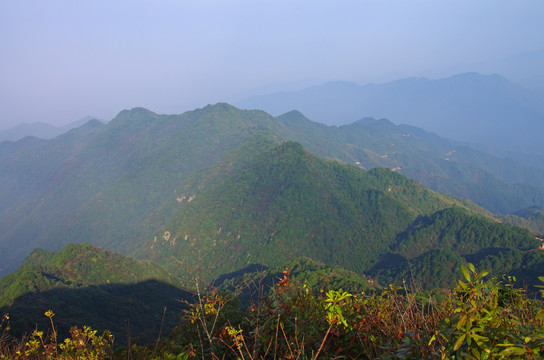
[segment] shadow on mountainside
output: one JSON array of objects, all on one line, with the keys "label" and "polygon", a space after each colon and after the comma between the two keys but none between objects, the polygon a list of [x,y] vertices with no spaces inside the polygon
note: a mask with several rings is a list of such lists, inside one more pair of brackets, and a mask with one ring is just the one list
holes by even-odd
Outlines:
[{"label": "shadow on mountainside", "polygon": [[37,293],[30,292],[17,298],[11,306],[2,308],[0,312],[9,314],[12,335],[16,337],[31,333],[37,328],[46,332],[51,329],[51,325],[44,313],[50,309],[55,313],[53,320],[60,339],[68,337],[70,327],[76,325],[80,327],[86,325],[101,333],[106,329],[111,331],[115,337],[115,345],[126,345],[129,334],[133,343],[138,337],[141,343],[148,343],[155,341],[160,331],[164,309],[166,308],[162,333],[167,334],[178,324],[181,311],[187,307],[183,301],[189,301],[193,300],[193,295],[189,292],[156,280],[149,280],[142,282],[128,285],[124,284],[112,284],[86,287],[77,289],[61,288]]}]

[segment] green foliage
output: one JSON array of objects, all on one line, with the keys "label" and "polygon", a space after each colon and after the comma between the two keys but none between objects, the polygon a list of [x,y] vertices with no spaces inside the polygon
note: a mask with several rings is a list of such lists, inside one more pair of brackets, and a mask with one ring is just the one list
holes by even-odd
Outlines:
[{"label": "green foliage", "polygon": [[[112,352],[112,337],[107,331],[101,337],[89,327],[73,328],[65,340],[59,342],[52,311],[45,312],[52,328],[48,336],[38,329],[28,338],[20,341],[7,339],[5,329],[0,338],[0,359],[184,359],[196,358],[279,359],[328,359],[332,358],[385,359],[540,359],[544,351],[544,301],[531,299],[524,292],[512,286],[513,277],[504,282],[494,278],[486,280],[487,271],[478,272],[471,263],[459,267],[462,278],[449,296],[439,297],[391,285],[384,290],[365,292],[348,292],[341,289],[315,292],[305,286],[292,283],[290,271],[286,270],[276,280],[273,292],[260,298],[245,310],[240,310],[238,303],[232,294],[219,292],[214,287],[201,291],[197,281],[197,300],[189,305],[182,322],[173,333],[151,345],[143,346],[135,344]],[[3,326],[8,317],[4,316]]]},{"label": "green foliage", "polygon": [[[338,128],[313,123],[298,113],[290,113],[276,119],[261,111],[243,111],[226,104],[218,104],[179,115],[160,115],[141,108],[123,111],[106,126],[86,126],[47,141],[29,139],[0,145],[0,174],[3,186],[0,190],[0,257],[4,260],[0,268],[0,275],[15,270],[28,253],[38,246],[56,250],[71,242],[87,242],[127,254],[143,254],[157,230],[201,191],[216,185],[259,155],[270,150],[270,144],[290,140],[297,141],[317,155],[342,161],[366,168],[384,167],[395,169],[435,190],[469,198],[496,211],[505,212],[544,203],[539,181],[542,176],[510,160],[500,159],[468,149],[455,143],[422,135],[394,125],[386,120],[360,122]],[[431,205],[435,197],[420,189],[395,186],[397,197],[418,193],[422,197],[406,196],[404,205],[417,212]],[[467,202],[459,204],[490,217],[490,213]],[[333,205],[340,209],[350,198],[343,196]],[[457,152],[447,162],[444,158],[453,148]],[[316,223],[321,232],[334,230]],[[386,224],[380,224],[386,234],[389,230]],[[201,181],[195,180],[198,175],[207,176]],[[354,206],[343,211],[349,214]],[[304,229],[294,229],[300,235]],[[307,201],[303,196],[296,201]],[[363,235],[372,239],[372,233]],[[370,199],[378,198],[374,192]],[[520,225],[529,226],[523,220]]]},{"label": "green foliage", "polygon": [[327,320],[330,325],[341,324],[346,328],[350,327],[345,318],[342,311],[342,306],[347,300],[354,295],[344,291],[340,291],[330,290],[326,294],[325,304],[325,308],[327,315]]},{"label": "green foliage", "polygon": [[[278,280],[273,293],[252,304],[237,322],[230,320],[223,326],[218,327],[214,336],[209,336],[215,341],[209,344],[185,330],[184,335],[176,333],[177,341],[183,340],[184,348],[195,349],[197,358],[202,353],[211,358],[229,356],[245,359],[280,358],[318,359],[336,356],[351,358],[371,358],[393,356],[405,346],[404,335],[418,339],[411,342],[410,353],[414,356],[431,353],[429,349],[425,347],[442,316],[432,310],[441,311],[430,303],[419,304],[413,296],[405,296],[394,287],[378,293],[364,293],[354,294],[341,290],[314,292],[305,285],[297,285],[291,281],[289,269]],[[202,322],[210,325],[221,324],[211,317],[206,320],[192,321],[202,327]],[[211,308],[216,308],[216,301],[213,295],[207,302]],[[207,308],[199,303],[194,305],[195,310]],[[189,324],[182,324],[179,330],[188,328]]]},{"label": "green foliage", "polygon": [[[301,359],[334,358],[430,359],[441,358],[447,359],[454,358],[493,359],[519,358],[534,359],[541,358],[544,341],[544,310],[542,300],[530,300],[522,290],[515,289],[510,282],[504,283],[495,279],[485,281],[486,272],[477,272],[472,264],[460,266],[462,277],[450,298],[439,298],[392,286],[383,291],[355,294],[340,290],[332,290],[316,294],[304,285],[297,285],[291,282],[289,271],[285,271],[282,278],[278,278],[274,293],[251,306],[239,322],[228,322],[222,330],[218,328],[214,340],[215,349],[210,343],[206,354],[220,358],[225,356],[246,359],[275,358],[297,358]],[[196,350],[195,356],[200,356],[198,338],[180,337],[179,332],[176,336],[192,343],[192,348],[186,341],[185,346]],[[208,301],[214,309],[216,300],[212,297]]]},{"label": "green foliage", "polygon": [[355,167],[321,159],[307,152],[298,143],[286,142],[261,155],[222,182],[200,193],[157,233],[149,246],[148,255],[161,262],[170,261],[171,268],[195,269],[208,280],[221,274],[231,272],[255,263],[270,267],[279,266],[295,257],[304,256],[331,265],[340,265],[346,269],[360,273],[369,269],[381,255],[388,252],[398,233],[402,231],[420,215],[428,215],[453,205],[465,206],[458,201],[435,193],[401,175],[385,169],[374,169],[367,172]]},{"label": "green foliage", "polygon": [[85,326],[81,329],[75,326],[70,329],[70,337],[65,338],[64,341],[60,342],[57,335],[57,331],[53,319],[55,315],[50,309],[43,314],[49,319],[50,327],[50,331],[47,335],[42,330],[35,329],[27,339],[23,338],[21,342],[14,341],[10,344],[6,344],[5,341],[0,340],[0,360],[75,360],[79,359],[98,360],[112,359],[113,351],[113,337],[107,330],[100,336],[97,335],[97,331]]},{"label": "green foliage", "polygon": [[[527,230],[504,224],[493,222],[488,219],[473,215],[458,207],[453,207],[436,212],[430,216],[421,216],[405,231],[397,235],[397,243],[392,249],[397,255],[396,260],[390,264],[384,260],[371,270],[370,274],[383,282],[393,282],[398,283],[404,280],[411,280],[423,284],[426,289],[446,287],[454,285],[456,278],[454,274],[460,264],[469,261],[489,270],[495,275],[509,273],[514,274],[530,283],[536,281],[536,274],[531,273],[526,267],[536,268],[536,265],[527,265],[539,260],[540,256],[531,251],[539,246],[540,241]],[[537,257],[532,261],[528,260]]]},{"label": "green foliage", "polygon": [[483,359],[506,358],[519,358],[532,359],[541,358],[544,351],[544,311],[541,300],[537,302],[528,300],[520,290],[516,290],[495,280],[486,281],[482,280],[487,274],[486,270],[478,273],[473,265],[469,263],[468,267],[462,266],[461,270],[465,281],[460,280],[458,285],[455,289],[456,298],[452,314],[444,320],[443,328],[439,333],[442,338],[447,341],[445,348],[446,353],[459,358]]}]

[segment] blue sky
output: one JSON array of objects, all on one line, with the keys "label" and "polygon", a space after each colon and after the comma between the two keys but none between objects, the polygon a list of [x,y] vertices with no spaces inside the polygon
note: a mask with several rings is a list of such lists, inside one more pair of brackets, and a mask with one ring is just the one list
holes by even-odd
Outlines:
[{"label": "blue sky", "polygon": [[466,0],[310,0],[95,0],[91,1],[57,0],[0,0],[0,130],[19,123],[42,121],[58,125],[70,123],[90,114],[108,121],[123,109],[141,106],[160,113],[177,113],[221,101],[233,102],[264,86],[279,84],[308,83],[331,80],[349,80],[361,83],[386,81],[409,76],[439,77],[521,53],[544,49],[544,1]]}]

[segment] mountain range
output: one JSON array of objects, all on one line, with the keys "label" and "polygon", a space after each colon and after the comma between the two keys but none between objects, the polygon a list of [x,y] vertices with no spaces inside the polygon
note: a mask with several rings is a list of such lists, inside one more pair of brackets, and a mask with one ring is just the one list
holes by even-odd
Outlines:
[{"label": "mountain range", "polygon": [[[252,266],[277,267],[298,257],[305,256],[326,264],[340,266],[357,274],[370,273],[380,276],[386,264],[382,261],[393,253],[403,260],[394,262],[408,269],[412,261],[417,263],[424,258],[435,258],[437,249],[448,256],[439,263],[451,270],[447,272],[438,271],[424,284],[442,287],[451,284],[453,270],[469,256],[475,264],[496,258],[495,248],[506,259],[495,270],[499,273],[504,269],[521,271],[519,264],[507,266],[512,256],[523,256],[541,244],[529,231],[494,221],[481,215],[486,213],[473,204],[433,192],[420,184],[388,169],[376,168],[368,171],[335,161],[322,159],[304,150],[300,144],[287,141],[262,154],[216,185],[211,186],[195,195],[187,194],[193,200],[185,204],[148,242],[145,257],[166,265],[169,269],[180,268],[180,277],[187,276],[187,283],[195,273],[210,281],[218,276]],[[538,251],[536,260],[541,266],[544,255]]]},{"label": "mountain range", "polygon": [[[541,169],[408,126],[398,126],[385,119],[364,118],[344,126],[329,126],[311,121],[296,110],[274,117],[261,110],[241,110],[224,102],[178,115],[160,115],[139,107],[123,111],[107,125],[94,119],[51,140],[28,138],[0,143],[0,224],[0,253],[1,257],[0,308],[14,316],[13,327],[20,333],[31,331],[37,322],[43,328],[49,319],[41,315],[50,307],[55,311],[59,328],[68,331],[69,324],[86,324],[124,334],[133,326],[142,331],[132,334],[151,340],[157,333],[157,323],[171,330],[184,301],[191,301],[196,280],[233,289],[240,282],[263,280],[269,287],[286,266],[311,286],[328,287],[315,274],[324,274],[331,284],[369,290],[410,279],[427,289],[450,286],[456,281],[455,268],[469,261],[496,274],[512,274],[531,287],[544,265],[544,252],[539,251],[543,198]],[[250,301],[247,293],[240,301]]]},{"label": "mountain range", "polygon": [[63,126],[54,126],[47,123],[40,122],[30,123],[31,124],[26,123],[20,124],[14,127],[0,131],[0,141],[15,141],[28,136],[44,139],[50,139],[62,134],[70,130],[81,126],[95,118],[89,116]]},{"label": "mountain range", "polygon": [[276,116],[294,109],[299,110],[314,121],[330,125],[345,125],[365,117],[386,118],[397,124],[405,124],[418,127],[445,137],[459,141],[481,144],[495,151],[504,151],[544,154],[539,144],[539,134],[544,133],[544,100],[542,94],[528,89],[499,75],[483,75],[476,73],[466,73],[440,79],[431,80],[424,78],[408,78],[382,84],[359,85],[351,82],[337,81],[296,91],[269,94],[251,97],[235,103],[238,107],[250,109],[262,109]]},{"label": "mountain range", "polygon": [[38,247],[56,250],[71,242],[87,242],[127,254],[141,253],[160,229],[201,192],[219,183],[285,141],[297,141],[310,152],[326,158],[339,160],[361,170],[385,166],[439,191],[470,199],[491,211],[484,210],[461,200],[455,201],[489,218],[497,218],[491,212],[506,213],[544,204],[544,196],[537,180],[542,177],[540,169],[527,167],[517,161],[497,157],[454,142],[433,136],[419,129],[399,127],[386,120],[365,119],[343,127],[331,127],[309,121],[298,112],[291,112],[275,118],[262,111],[243,111],[227,104],[217,104],[178,115],[159,115],[141,108],[123,111],[106,126],[95,120],[50,140],[28,138],[13,142],[0,143],[0,176],[4,185],[0,191],[0,252],[4,260],[0,272],[4,274],[15,269],[31,250]]}]

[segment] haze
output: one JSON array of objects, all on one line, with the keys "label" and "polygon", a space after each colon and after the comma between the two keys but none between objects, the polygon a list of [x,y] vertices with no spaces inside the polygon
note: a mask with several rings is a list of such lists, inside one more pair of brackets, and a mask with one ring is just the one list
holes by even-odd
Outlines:
[{"label": "haze", "polygon": [[[232,102],[246,96],[272,89],[290,89],[331,80],[347,80],[361,83],[387,81],[409,76],[440,77],[463,71],[495,72],[492,65],[515,56],[544,49],[544,1],[491,1],[457,0],[453,1],[313,0],[265,0],[185,1],[181,0],[71,1],[20,1],[0,0],[0,130],[25,122],[45,122],[56,125],[63,125],[89,115],[108,120],[123,109],[141,106],[160,113],[177,113],[220,101]],[[518,77],[531,76],[520,71]]]}]

